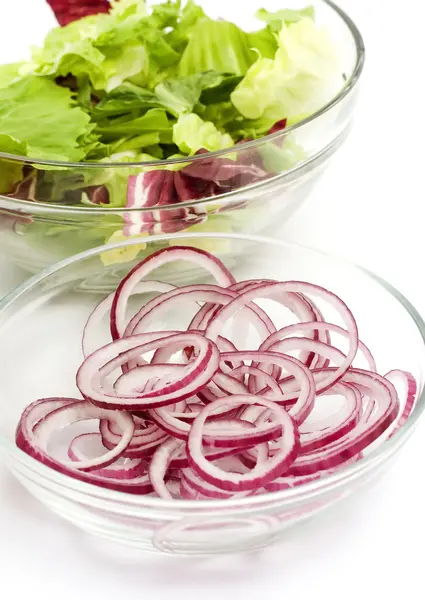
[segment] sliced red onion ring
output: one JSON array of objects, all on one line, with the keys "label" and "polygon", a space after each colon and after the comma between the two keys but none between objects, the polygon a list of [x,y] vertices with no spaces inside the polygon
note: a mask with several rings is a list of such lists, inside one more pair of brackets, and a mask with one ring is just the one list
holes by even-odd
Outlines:
[{"label": "sliced red onion ring", "polygon": [[[259,349],[265,351],[269,350],[280,341],[291,336],[295,333],[303,333],[313,331],[313,330],[323,334],[332,332],[340,335],[346,338],[349,338],[349,333],[342,328],[332,323],[314,321],[312,322],[304,322],[287,326],[270,335],[270,337],[263,342]],[[368,365],[369,370],[376,372],[376,363],[370,351],[364,343],[359,340],[358,345],[358,350],[364,357]],[[329,339],[322,342],[331,347],[330,339]]]},{"label": "sliced red onion ring", "polygon": [[[296,317],[302,321],[307,321],[316,320],[317,313],[317,309],[312,302],[306,299],[302,294],[289,292],[281,296],[278,301],[281,304],[290,310]],[[279,281],[273,280],[249,280],[247,281],[238,282],[228,287],[233,291],[235,291],[241,294],[252,291],[256,289],[262,289],[265,285],[281,283]]]},{"label": "sliced red onion ring", "polygon": [[[369,389],[375,400],[376,410],[365,423],[361,418],[355,427],[343,437],[321,449],[298,457],[291,468],[291,475],[309,475],[319,470],[327,470],[338,466],[364,450],[384,433],[390,426],[396,418],[399,410],[399,403],[396,391],[392,383],[377,374],[358,369],[351,369],[344,376],[342,382],[354,385],[359,385]],[[318,371],[319,378],[326,378],[329,374]]]},{"label": "sliced red onion ring", "polygon": [[152,492],[152,487],[148,475],[144,474],[131,480],[115,479],[101,476],[93,472],[86,472],[76,469],[73,462],[65,463],[54,458],[39,445],[39,439],[33,434],[33,428],[52,411],[80,402],[85,404],[84,402],[68,398],[54,398],[39,400],[29,405],[23,413],[18,425],[16,435],[16,445],[24,452],[36,460],[58,472],[78,480],[116,491],[121,491],[129,493],[146,494]]},{"label": "sliced red onion ring", "polygon": [[[339,365],[346,359],[346,355],[336,348],[317,340],[296,337],[294,338],[287,338],[273,344],[267,352],[276,353],[280,355],[291,356],[286,353],[296,350],[303,350],[306,354],[308,353],[313,356],[317,355],[330,359],[338,365]],[[299,394],[298,388],[293,378],[286,378],[278,380],[287,402],[296,400]],[[248,388],[251,394],[257,392],[256,386],[257,384],[255,378],[250,377],[248,381]],[[252,366],[267,370],[267,364],[259,361],[255,361]],[[270,393],[263,392],[264,390],[259,390],[260,395],[266,395],[268,398]]]},{"label": "sliced red onion ring", "polygon": [[285,398],[282,391],[277,382],[271,375],[259,368],[242,364],[242,365],[232,370],[231,376],[239,380],[239,376],[249,375],[251,381],[253,377],[253,381],[258,380],[259,384],[252,386],[257,389],[269,391],[275,401],[280,401],[284,402]]},{"label": "sliced red onion ring", "polygon": [[189,365],[171,364],[164,363],[154,364],[151,363],[133,367],[118,377],[114,384],[114,388],[117,394],[122,395],[139,392],[148,393],[172,384],[186,375],[190,370]]},{"label": "sliced red onion ring", "polygon": [[333,423],[324,427],[319,423],[313,431],[308,423],[303,423],[300,427],[300,439],[301,445],[300,454],[307,453],[316,450],[341,438],[355,428],[358,422],[361,413],[362,405],[362,399],[361,394],[357,389],[341,383],[335,385],[332,389],[325,392],[319,397],[322,402],[326,402],[326,395],[340,394],[346,399],[344,410],[337,415],[337,419],[333,418]]},{"label": "sliced red onion ring", "polygon": [[[96,470],[95,474],[105,478],[132,479],[144,475],[147,470],[146,460],[138,459],[127,460],[122,463],[115,463],[106,468]],[[94,445],[100,449],[102,445],[102,436],[97,433],[85,433],[79,435],[72,440],[68,450],[68,456],[72,462],[83,462],[89,459],[87,448]]]},{"label": "sliced red onion ring", "polygon": [[[211,380],[218,368],[219,352],[216,345],[199,334],[193,333],[181,333],[144,343],[144,340],[151,338],[147,333],[115,341],[90,355],[81,366],[77,374],[77,386],[84,397],[97,406],[123,410],[142,410],[147,408],[171,404],[192,396]],[[197,350],[198,354],[188,366],[187,372],[179,381],[151,391],[146,393],[136,393],[125,395],[119,395],[115,390],[111,390],[104,382],[105,377],[115,368],[131,360],[136,355],[140,355],[165,346],[172,346],[177,345],[182,348],[193,345]],[[158,333],[154,334],[159,337]]]},{"label": "sliced red onion ring", "polygon": [[[211,302],[205,304],[197,313],[189,326],[189,329],[196,329],[205,330],[209,322],[218,311],[220,306]],[[251,289],[263,283],[261,280],[257,282],[244,282],[236,283],[228,287],[226,291],[235,292],[234,297],[238,296],[240,291],[246,288]],[[261,315],[264,322],[271,333],[276,330],[272,321],[265,312],[261,310],[258,306],[253,303],[247,306],[248,308],[257,312],[261,311]]]},{"label": "sliced red onion ring", "polygon": [[[205,448],[205,455],[208,460],[219,460],[225,458],[230,457],[240,452],[240,448]],[[183,444],[179,452],[174,454],[168,469],[177,469],[177,470],[189,467],[189,463],[187,455],[186,448],[185,444]]]},{"label": "sliced red onion ring", "polygon": [[[78,400],[74,398],[52,397],[50,398],[46,398],[40,399],[30,405],[26,408],[32,407],[28,414],[28,419],[31,419],[31,432],[33,431],[34,427],[46,417],[50,413],[57,409],[68,405],[73,404]],[[21,419],[18,429],[22,423]]]},{"label": "sliced red onion ring", "polygon": [[[100,347],[97,342],[95,333],[98,326],[106,315],[110,312],[115,296],[115,291],[109,295],[97,305],[90,315],[83,330],[82,345],[83,354],[85,357],[89,355],[94,351]],[[134,290],[134,294],[158,293],[162,294],[175,289],[175,286],[157,281],[143,281],[138,284]]]},{"label": "sliced red onion ring", "polygon": [[279,302],[278,298],[290,292],[302,294],[306,296],[310,293],[323,299],[330,303],[333,308],[338,311],[344,322],[349,335],[349,350],[343,363],[334,371],[329,372],[328,377],[322,380],[317,392],[325,391],[340,379],[349,368],[355,357],[358,347],[358,334],[357,325],[351,312],[342,300],[331,292],[320,286],[304,282],[290,281],[284,283],[269,284],[241,293],[239,297],[222,308],[210,322],[206,331],[206,336],[212,340],[216,340],[227,320],[256,298],[270,298]]},{"label": "sliced red onion ring", "polygon": [[[85,400],[66,398],[45,398],[29,406],[23,413],[15,434],[18,447],[35,459],[65,475],[109,489],[138,494],[151,493],[168,500],[180,497],[193,500],[230,499],[287,489],[329,476],[337,470],[362,458],[364,454],[393,435],[413,413],[418,383],[410,373],[394,369],[384,377],[378,375],[372,353],[358,338],[357,327],[351,312],[336,295],[317,285],[297,281],[283,282],[260,280],[236,282],[221,262],[207,253],[190,248],[175,247],[159,252],[140,263],[123,281],[117,291],[98,305],[89,318],[82,339],[86,357],[77,374],[77,384]],[[178,289],[163,283],[144,279],[152,270],[174,260],[187,260],[207,269],[216,280],[216,285],[193,285]],[[162,311],[168,311],[192,301],[196,311],[187,331],[145,331]],[[58,460],[55,455],[63,451],[63,441],[55,451],[56,431],[87,419],[99,420],[99,433],[76,433],[66,450],[71,461]],[[277,329],[272,319],[255,301],[268,298],[287,308],[302,322]],[[126,325],[126,308],[131,294],[150,292],[161,294],[145,304]],[[96,324],[109,312],[114,342],[95,349]],[[315,302],[316,296],[341,317],[344,327],[327,321]],[[258,350],[237,350],[247,346],[250,329],[255,330],[261,344]],[[348,340],[344,352],[334,345],[334,334]],[[353,361],[362,354],[370,370],[355,368]],[[225,325],[235,333],[235,343],[221,335]],[[160,197],[170,196],[170,175]],[[403,399],[401,409],[397,390]]]},{"label": "sliced red onion ring", "polygon": [[[287,308],[301,321],[319,321],[323,320],[322,314],[313,302],[301,294],[291,292],[286,294],[279,299],[280,303]],[[250,291],[265,284],[274,283],[280,283],[275,280],[249,280],[235,283],[229,288],[240,293]],[[314,356],[305,355],[302,353],[299,359],[310,367]],[[320,336],[313,332],[312,339],[320,339]],[[323,341],[329,343],[331,342],[325,333]]]},{"label": "sliced red onion ring", "polygon": [[[193,420],[197,417],[203,408],[203,405],[197,405],[197,409],[196,412],[186,413],[176,413],[170,410],[169,407],[159,407],[155,409],[152,409],[148,412],[151,418],[162,431],[179,439],[186,440],[192,425]],[[216,417],[220,422],[216,427],[216,429],[221,427],[222,423],[218,417],[222,417],[223,419],[229,415],[229,411],[225,406],[222,411],[218,411]]]},{"label": "sliced red onion ring", "polygon": [[[237,293],[216,286],[206,285],[195,285],[177,289],[153,299],[143,307],[133,318],[128,325],[124,333],[124,337],[144,332],[154,317],[157,313],[169,311],[172,305],[181,304],[187,306],[189,302],[214,302],[215,304],[224,305],[238,297]],[[253,305],[253,308],[247,307],[244,311],[254,313],[250,316],[250,320],[257,329],[262,337],[269,335],[276,330],[269,317],[257,306]],[[187,329],[192,329],[191,324]]]},{"label": "sliced red onion ring", "polygon": [[227,492],[205,481],[191,468],[182,469],[182,478],[190,489],[191,488],[196,492],[209,499],[232,499],[245,497],[252,494],[252,491],[235,493],[231,492]]},{"label": "sliced red onion ring", "polygon": [[[156,425],[153,422],[144,427],[135,429],[133,437],[130,443],[122,455],[125,458],[146,458],[152,455],[156,448],[161,444],[168,439],[168,435]],[[102,419],[99,425],[100,433],[102,437],[102,442],[105,447],[111,450],[115,448],[119,441],[119,437],[111,427],[111,423],[105,419]]]},{"label": "sliced red onion ring", "polygon": [[207,270],[216,280],[218,284],[226,287],[235,283],[234,277],[221,262],[210,254],[199,249],[193,248],[174,246],[174,247],[160,250],[143,261],[134,268],[122,281],[118,287],[114,297],[111,309],[111,333],[113,340],[117,339],[123,335],[125,328],[125,314],[128,301],[138,283],[150,273],[154,270],[164,265],[177,260],[190,261]]},{"label": "sliced red onion ring", "polygon": [[[277,478],[272,482],[265,486],[265,490],[272,492],[290,489],[308,483],[319,480],[336,472],[337,468],[323,471],[318,471],[314,474],[302,476],[286,475]],[[357,461],[357,456],[339,466],[347,466]]]},{"label": "sliced red onion ring", "polygon": [[[303,422],[308,416],[314,407],[315,391],[315,384],[314,379],[309,369],[300,361],[292,357],[273,352],[245,351],[240,352],[226,353],[221,354],[222,361],[231,360],[232,357],[242,360],[252,360],[256,362],[267,363],[276,365],[290,373],[297,383],[299,392],[297,393],[298,397],[296,402],[289,411],[292,418],[299,424]],[[281,401],[281,396],[276,399],[272,398],[276,402]],[[220,366],[224,367],[224,361]]]},{"label": "sliced red onion ring", "polygon": [[[319,309],[313,310],[312,304],[300,294],[290,292],[280,296],[276,299],[281,305],[286,307],[299,319],[309,321],[316,318],[316,315],[320,315]],[[210,303],[204,305],[193,320],[189,328],[205,330],[221,307]],[[262,288],[265,285],[279,283],[272,280],[252,280],[250,281],[243,281],[232,285],[228,289],[239,293],[248,292],[258,288]],[[266,316],[266,320],[264,317],[264,310],[261,315],[270,334],[277,331],[271,319]],[[247,307],[255,311],[262,310],[253,302],[249,302]],[[261,339],[266,339],[267,335],[266,331],[256,327]],[[278,375],[278,370],[276,366],[272,372],[275,379]],[[242,309],[236,317],[243,316],[245,309]],[[301,359],[307,363],[310,357],[306,356]],[[317,334],[313,332],[313,340]]]},{"label": "sliced red onion ring", "polygon": [[[217,419],[217,415],[222,416],[223,411],[229,411],[224,405],[222,409],[218,409],[213,421],[205,426],[205,433],[203,437],[203,443],[206,448],[243,448],[277,439],[280,435],[281,430],[279,425],[268,423],[260,427],[256,427],[251,423],[245,421],[238,418],[225,418]],[[157,409],[151,411],[152,417],[164,431],[178,439],[187,440],[193,425],[180,420],[167,413],[167,409]]]},{"label": "sliced red onion ring", "polygon": [[[211,484],[223,490],[236,492],[254,490],[265,485],[288,469],[297,456],[299,443],[299,435],[294,422],[285,410],[277,404],[257,396],[243,395],[237,395],[232,397],[218,400],[206,406],[194,422],[189,437],[187,447],[189,463],[198,475]],[[273,457],[266,461],[260,455],[256,465],[252,471],[244,474],[228,473],[208,461],[203,454],[203,436],[207,418],[225,402],[230,406],[238,407],[251,404],[261,405],[272,411],[276,418],[276,422],[281,428],[281,440],[279,449]],[[264,445],[259,445],[259,451]]]},{"label": "sliced red onion ring", "polygon": [[169,439],[160,446],[154,453],[149,469],[149,476],[154,490],[160,498],[171,500],[173,497],[165,483],[165,477],[174,456],[180,452],[183,444],[180,440],[173,439]]},{"label": "sliced red onion ring", "polygon": [[188,481],[182,478],[180,481],[180,495],[182,499],[187,500],[208,500],[211,499],[196,491],[188,482]]},{"label": "sliced red onion ring", "polygon": [[[95,419],[107,419],[114,420],[116,426],[120,428],[122,432],[121,438],[119,442],[113,449],[108,451],[104,455],[97,458],[80,461],[74,461],[71,466],[74,468],[83,471],[97,470],[108,466],[120,458],[129,445],[133,436],[134,430],[134,422],[130,414],[125,412],[110,412],[83,401],[78,401],[55,409],[33,427],[33,435],[37,441],[37,447],[43,451],[48,452],[48,446],[50,438],[55,431],[63,428],[80,421]],[[65,467],[71,465],[64,462]]]},{"label": "sliced red onion ring", "polygon": [[248,392],[247,387],[241,382],[227,374],[218,371],[214,376],[212,381],[212,385],[210,384],[197,393],[197,397],[204,403],[209,403],[219,398],[234,394],[244,394]]},{"label": "sliced red onion ring", "polygon": [[392,370],[385,375],[385,379],[386,379],[395,385],[400,382],[404,388],[405,400],[402,404],[403,410],[397,420],[397,424],[391,435],[394,435],[395,432],[406,423],[412,412],[415,404],[417,393],[417,383],[414,377],[408,372],[400,370]]}]

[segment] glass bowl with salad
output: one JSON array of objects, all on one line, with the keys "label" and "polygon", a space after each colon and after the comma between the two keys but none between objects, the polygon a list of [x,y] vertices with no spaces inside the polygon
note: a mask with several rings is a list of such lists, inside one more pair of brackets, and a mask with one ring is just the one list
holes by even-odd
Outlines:
[{"label": "glass bowl with salad", "polygon": [[[283,0],[269,0],[259,3],[258,10],[241,10],[238,2],[181,0],[146,3],[142,0],[102,0],[79,4],[49,0],[59,24],[22,61],[0,66],[0,215],[1,247],[10,259],[33,273],[58,260],[99,245],[140,237],[140,247],[133,246],[130,254],[144,251],[149,235],[183,232],[239,232],[276,234],[283,223],[304,200],[349,132],[364,60],[362,37],[352,20],[330,0],[293,0],[288,8]],[[128,252],[121,252],[109,259],[116,263],[129,260]]]},{"label": "glass bowl with salad", "polygon": [[[147,257],[117,266],[101,260],[111,253],[137,245],[135,239],[101,247],[70,258],[32,277],[0,302],[0,357],[2,368],[0,435],[0,458],[35,498],[82,530],[131,548],[188,554],[208,554],[247,551],[287,538],[289,528],[350,497],[361,503],[359,492],[389,467],[424,415],[425,324],[410,303],[385,281],[359,267],[323,253],[280,241],[238,234],[178,234],[149,237]],[[235,265],[225,264],[207,249],[228,246],[237,255],[249,250],[251,261]],[[86,279],[116,277],[114,293],[86,293]],[[172,275],[176,270],[182,275],[177,285]],[[191,266],[200,273],[194,284]]]}]

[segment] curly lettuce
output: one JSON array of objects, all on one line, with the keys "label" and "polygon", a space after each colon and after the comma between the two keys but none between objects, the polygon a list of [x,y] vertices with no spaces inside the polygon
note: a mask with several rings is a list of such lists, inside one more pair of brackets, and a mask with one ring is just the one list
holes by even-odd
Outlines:
[{"label": "curly lettuce", "polygon": [[231,98],[233,104],[240,113],[248,119],[265,119],[276,121],[285,118],[294,120],[300,115],[310,114],[325,104],[329,97],[329,88],[342,87],[342,78],[340,74],[338,57],[326,30],[317,27],[311,17],[304,17],[289,24],[282,22],[278,38],[278,49],[274,58],[259,58],[250,68],[244,78],[232,93]]},{"label": "curly lettuce", "polygon": [[192,113],[188,115],[181,115],[178,120],[173,129],[173,141],[183,153],[190,155],[195,154],[198,150],[203,149],[210,151],[214,151],[231,147],[235,143],[229,134],[221,133],[212,122],[205,122],[197,115]]}]

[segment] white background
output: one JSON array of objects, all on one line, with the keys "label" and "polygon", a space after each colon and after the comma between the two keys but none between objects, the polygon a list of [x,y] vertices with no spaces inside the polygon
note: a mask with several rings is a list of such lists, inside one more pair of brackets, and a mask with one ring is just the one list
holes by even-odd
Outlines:
[{"label": "white background", "polygon": [[[424,484],[425,426],[420,427],[391,471],[373,488],[356,501],[291,534],[284,545],[253,556],[202,560],[146,557],[135,561],[123,554],[118,560],[104,543],[99,544],[47,512],[31,498],[0,466],[0,595],[14,600],[23,597],[69,600],[132,598],[193,598],[198,591],[204,600],[215,598],[278,598],[330,600],[423,598],[423,540],[425,536],[425,501]],[[422,0],[387,1],[361,0],[340,0],[364,33],[367,50],[367,63],[354,133],[306,204],[284,228],[286,238],[338,253],[372,268],[394,284],[425,314],[424,277],[425,130],[424,41],[425,6]],[[37,43],[41,24],[51,18],[43,0],[0,0],[3,16],[0,20],[0,62],[17,59],[25,39]],[[24,276],[1,263],[0,292],[5,292]],[[235,0],[246,10],[257,7],[257,0]]]}]

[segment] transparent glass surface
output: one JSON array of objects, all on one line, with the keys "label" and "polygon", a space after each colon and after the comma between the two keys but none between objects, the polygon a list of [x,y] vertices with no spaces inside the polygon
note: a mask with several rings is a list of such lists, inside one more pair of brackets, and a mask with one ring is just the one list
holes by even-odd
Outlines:
[{"label": "transparent glass surface", "polygon": [[[214,153],[208,153],[177,161],[159,161],[152,163],[48,163],[0,153],[0,171],[17,174],[17,183],[0,194],[0,249],[13,261],[33,273],[59,260],[110,241],[117,241],[133,235],[151,236],[157,234],[169,234],[183,231],[264,234],[273,236],[308,196],[331,159],[347,138],[354,113],[364,58],[364,48],[361,36],[355,25],[345,13],[328,0],[313,0],[317,21],[329,31],[337,48],[341,66],[341,80],[335,88],[329,90],[328,103],[309,118],[281,131],[253,141],[238,144],[230,149]],[[163,185],[147,208],[124,208],[129,178],[152,169],[167,170],[170,184],[165,191]],[[205,0],[201,3],[208,14],[233,21],[247,30],[260,28],[262,24],[246,11],[240,10],[239,3],[222,0]],[[267,0],[261,4],[270,11],[282,8],[282,0]],[[219,184],[210,185],[206,176],[212,169]],[[305,0],[293,0],[290,7],[299,9],[306,4]],[[183,192],[176,181],[182,173],[186,178]],[[109,206],[113,186],[114,207]],[[117,196],[122,199],[117,208]]]},{"label": "transparent glass surface", "polygon": [[[165,501],[152,496],[136,496],[107,490],[77,481],[55,472],[21,452],[14,444],[15,429],[23,408],[39,397],[76,395],[75,373],[82,360],[81,339],[83,327],[90,312],[110,288],[104,282],[116,281],[127,273],[133,264],[116,266],[104,265],[99,259],[100,254],[129,248],[134,242],[96,249],[67,260],[34,277],[0,302],[0,358],[2,366],[2,384],[0,392],[0,452],[2,459],[29,492],[53,511],[85,531],[134,548],[152,551],[191,554],[229,553],[257,548],[285,538],[287,528],[311,517],[361,489],[385,470],[414,429],[424,410],[425,324],[410,303],[387,283],[361,268],[317,251],[281,242],[246,236],[190,235],[180,234],[179,238],[150,238],[150,246],[171,242],[193,247],[221,247],[223,261],[232,268],[237,279],[268,278],[279,280],[305,280],[328,288],[343,298],[355,314],[361,338],[372,350],[377,360],[378,371],[383,374],[394,368],[409,370],[417,379],[419,390],[416,405],[406,424],[391,438],[368,449],[361,460],[317,481],[288,490],[238,500],[198,501]],[[171,283],[213,282],[204,272],[191,269],[187,263],[177,262],[151,274],[157,279]],[[107,321],[99,328],[95,342],[100,345],[108,341]],[[176,315],[172,312],[164,316],[163,328],[170,328]],[[139,307],[147,298],[140,294],[135,301]],[[93,282],[98,282],[96,294]]]}]

